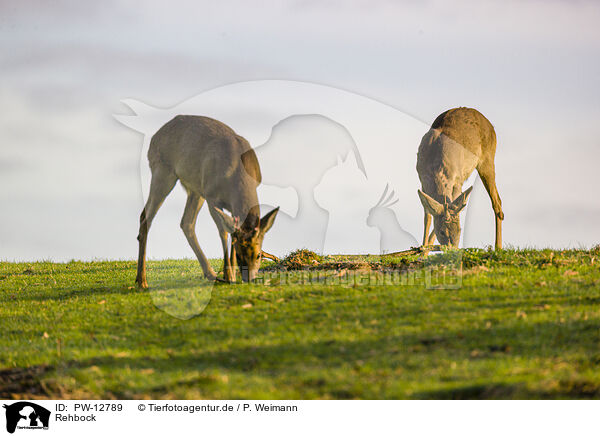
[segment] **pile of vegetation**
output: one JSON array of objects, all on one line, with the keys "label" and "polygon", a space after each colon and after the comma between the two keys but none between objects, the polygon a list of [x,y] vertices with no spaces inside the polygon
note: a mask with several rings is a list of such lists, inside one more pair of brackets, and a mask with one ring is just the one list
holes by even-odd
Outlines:
[{"label": "pile of vegetation", "polygon": [[309,268],[317,266],[323,262],[324,258],[316,253],[310,250],[306,249],[299,249],[294,251],[293,251],[280,261],[277,266],[281,269],[281,268],[289,270],[296,270]]},{"label": "pile of vegetation", "polygon": [[395,256],[363,255],[334,255],[322,256],[308,249],[299,249],[292,252],[282,259],[276,262],[267,265],[262,269],[267,270],[284,270],[288,271],[305,270],[365,270],[402,269],[418,267],[422,265],[423,256],[414,255],[408,256],[399,255]]}]

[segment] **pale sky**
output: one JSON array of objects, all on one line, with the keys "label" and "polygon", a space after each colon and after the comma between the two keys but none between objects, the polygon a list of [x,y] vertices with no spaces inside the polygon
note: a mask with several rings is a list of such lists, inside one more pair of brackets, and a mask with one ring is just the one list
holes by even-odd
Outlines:
[{"label": "pale sky", "polygon": [[[600,3],[591,1],[328,1],[262,2],[260,7],[246,2],[88,2],[2,1],[0,12],[0,260],[135,259],[137,252],[138,217],[143,205],[140,165],[144,136],[118,122],[112,115],[132,113],[120,100],[131,98],[159,108],[172,108],[208,90],[237,82],[277,79],[326,85],[385,104],[427,126],[445,109],[460,106],[477,107],[494,125],[498,136],[497,181],[506,216],[504,231],[505,245],[568,247],[590,246],[600,243],[600,198],[597,193],[600,140],[596,133],[600,113]],[[179,228],[181,192],[159,212],[150,237],[149,256],[156,258],[193,256]],[[465,243],[482,246],[493,241],[491,220],[473,223],[490,212],[489,200],[476,184],[465,227]],[[213,247],[217,230],[198,226],[198,238],[210,257],[221,256]],[[418,143],[402,145],[414,148],[415,160]],[[415,194],[419,186],[408,187]]]}]

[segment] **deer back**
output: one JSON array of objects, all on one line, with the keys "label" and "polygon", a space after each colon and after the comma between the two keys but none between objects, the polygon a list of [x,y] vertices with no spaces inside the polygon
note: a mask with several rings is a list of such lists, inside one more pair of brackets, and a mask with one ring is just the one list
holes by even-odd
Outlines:
[{"label": "deer back", "polygon": [[439,115],[433,123],[430,129],[424,136],[419,147],[417,159],[417,171],[423,187],[423,191],[438,201],[442,202],[446,196],[453,200],[461,193],[462,185],[481,161],[494,156],[496,143],[496,136],[492,125],[484,116],[475,109],[465,108],[456,108],[447,111]]},{"label": "deer back", "polygon": [[250,209],[258,206],[256,190],[261,181],[261,173],[257,157],[247,141],[223,123],[207,117],[197,116],[179,115],[167,123],[152,137],[148,154],[151,169],[170,171],[174,173],[188,192],[195,192],[203,197],[211,204],[219,208],[225,208],[237,216],[245,216]]}]

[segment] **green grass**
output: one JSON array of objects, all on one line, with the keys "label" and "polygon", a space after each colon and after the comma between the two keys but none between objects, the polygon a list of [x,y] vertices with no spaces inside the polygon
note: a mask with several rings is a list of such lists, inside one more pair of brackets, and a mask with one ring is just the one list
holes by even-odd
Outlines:
[{"label": "green grass", "polygon": [[[150,262],[148,278],[151,288],[143,292],[133,287],[136,262],[0,263],[0,398],[255,398],[260,399],[363,398],[600,398],[600,248],[589,251],[513,250],[464,250],[421,259],[363,257],[349,261],[338,256],[321,259],[307,271],[290,272],[296,284],[283,284],[272,270],[265,284],[208,286],[196,262],[190,260]],[[426,288],[421,271],[430,266],[438,266],[463,284],[457,289],[436,290]],[[403,271],[405,281],[395,285],[354,284],[347,274],[382,278],[382,267]],[[446,263],[462,256],[463,270],[455,274]]]}]

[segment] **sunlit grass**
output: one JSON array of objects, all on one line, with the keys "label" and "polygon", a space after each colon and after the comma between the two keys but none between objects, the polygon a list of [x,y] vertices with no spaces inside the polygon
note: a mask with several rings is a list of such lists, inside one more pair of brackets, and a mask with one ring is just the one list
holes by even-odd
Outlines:
[{"label": "sunlit grass", "polygon": [[[360,285],[343,279],[351,270],[344,257],[325,257],[312,267],[324,271],[325,278],[298,282],[273,279],[273,271],[265,272],[266,284],[211,285],[202,278],[200,268],[194,260],[149,262],[149,291],[134,288],[135,262],[0,263],[0,397],[129,398],[600,398],[600,250],[506,250],[498,252],[474,249],[457,252],[462,259],[461,288],[453,290],[430,290],[420,280],[390,285],[378,285],[375,281]],[[433,265],[444,265],[455,252],[424,259],[414,256],[409,259],[366,257],[356,274],[382,274],[387,269],[415,272]],[[281,271],[282,276],[305,273]]]}]

